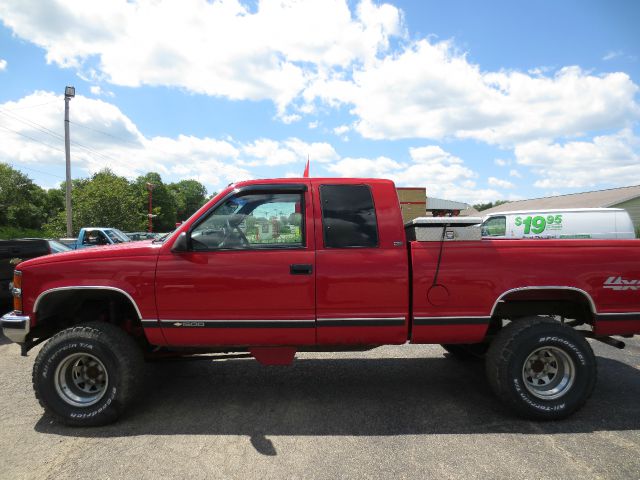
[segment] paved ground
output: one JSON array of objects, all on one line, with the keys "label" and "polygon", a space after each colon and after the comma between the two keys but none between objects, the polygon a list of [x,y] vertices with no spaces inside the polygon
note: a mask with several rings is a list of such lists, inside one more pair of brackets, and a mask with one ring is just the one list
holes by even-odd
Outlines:
[{"label": "paved ground", "polygon": [[9,479],[124,478],[327,478],[416,478],[498,478],[511,479],[640,478],[640,340],[630,340],[628,349],[622,352],[595,342],[594,347],[599,357],[599,381],[593,397],[584,409],[565,422],[535,423],[515,419],[496,402],[485,383],[482,365],[463,363],[446,358],[439,347],[408,346],[380,348],[366,353],[301,354],[293,367],[262,367],[250,359],[189,362],[174,361],[150,366],[147,395],[116,425],[93,429],[70,429],[44,416],[33,395],[30,377],[35,351],[27,358],[20,357],[18,348],[0,337],[0,477]]}]

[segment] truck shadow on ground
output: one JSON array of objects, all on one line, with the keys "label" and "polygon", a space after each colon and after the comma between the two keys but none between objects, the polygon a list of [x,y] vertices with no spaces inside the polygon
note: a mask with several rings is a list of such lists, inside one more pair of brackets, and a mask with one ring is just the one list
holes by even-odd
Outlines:
[{"label": "truck shadow on ground", "polygon": [[83,429],[65,427],[44,415],[35,426],[36,431],[49,434],[85,437],[118,437],[142,435],[247,435],[256,449],[267,456],[277,454],[267,437],[280,435],[349,436],[424,434],[471,434],[504,433],[548,434],[640,429],[640,370],[616,360],[599,357],[599,380],[592,398],[582,410],[568,419],[560,422],[528,422],[515,417],[494,397],[486,382],[483,362],[462,362],[447,358],[307,359],[303,356],[290,367],[264,367],[249,359],[192,362],[174,361],[150,365],[145,394],[118,423],[106,427]]}]

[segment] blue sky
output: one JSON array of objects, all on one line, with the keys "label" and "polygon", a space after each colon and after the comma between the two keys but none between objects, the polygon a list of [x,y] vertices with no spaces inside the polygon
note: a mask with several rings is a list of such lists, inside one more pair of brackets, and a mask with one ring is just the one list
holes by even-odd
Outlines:
[{"label": "blue sky", "polygon": [[640,74],[640,4],[632,0],[593,1],[477,2],[299,0],[147,2],[26,1],[0,0],[0,159],[20,169],[44,187],[51,188],[64,178],[63,86],[75,85],[77,96],[71,102],[72,176],[85,177],[105,167],[130,178],[149,171],[158,171],[166,182],[195,177],[212,192],[237,179],[301,175],[308,155],[313,176],[369,176],[393,178],[401,186],[426,186],[429,195],[472,203],[523,198],[640,184],[639,94]]}]

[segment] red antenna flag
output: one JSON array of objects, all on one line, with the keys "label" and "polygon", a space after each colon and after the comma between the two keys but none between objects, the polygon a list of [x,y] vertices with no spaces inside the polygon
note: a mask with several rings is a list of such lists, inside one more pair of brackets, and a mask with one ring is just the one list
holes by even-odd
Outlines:
[{"label": "red antenna flag", "polygon": [[308,157],[305,169],[304,170],[303,176],[304,178],[308,178],[309,176],[309,155]]}]

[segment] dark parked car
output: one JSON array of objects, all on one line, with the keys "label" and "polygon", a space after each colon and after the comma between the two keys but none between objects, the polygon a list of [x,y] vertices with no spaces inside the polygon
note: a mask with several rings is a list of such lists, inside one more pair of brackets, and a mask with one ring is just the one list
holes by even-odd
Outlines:
[{"label": "dark parked car", "polygon": [[12,306],[12,294],[10,290],[10,284],[12,280],[15,266],[21,261],[45,255],[63,252],[72,250],[56,240],[44,239],[26,238],[28,239],[0,240],[0,312],[6,312],[11,310]]}]

